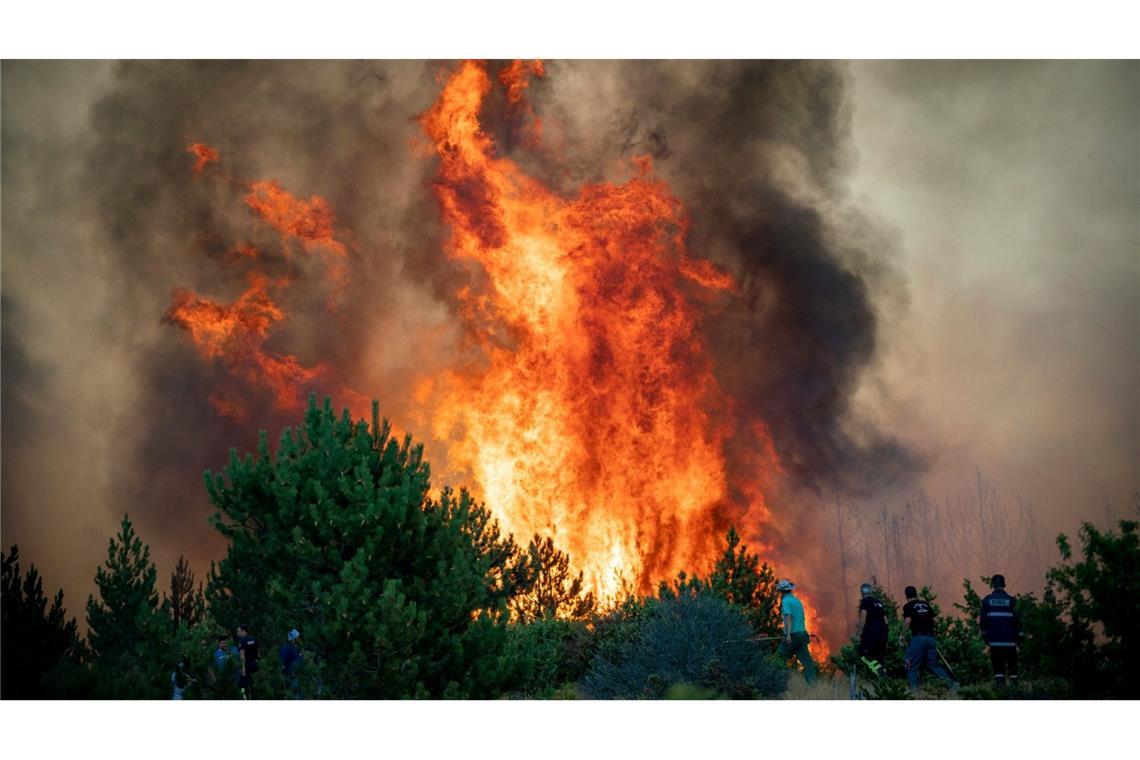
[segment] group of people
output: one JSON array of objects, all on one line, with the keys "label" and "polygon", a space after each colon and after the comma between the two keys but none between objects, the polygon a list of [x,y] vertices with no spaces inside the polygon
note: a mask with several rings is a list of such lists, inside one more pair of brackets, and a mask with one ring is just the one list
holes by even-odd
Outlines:
[{"label": "group of people", "polygon": [[[991,578],[992,592],[981,601],[979,624],[989,650],[996,683],[1000,686],[1016,684],[1018,679],[1017,652],[1019,629],[1015,599],[1005,591],[1005,578],[999,574]],[[920,599],[914,585],[904,589],[906,601],[902,611],[903,623],[897,642],[901,648],[911,636],[903,659],[911,690],[918,689],[920,669],[924,668],[947,683],[953,693],[959,684],[941,663],[935,636],[935,612],[927,601]],[[883,667],[889,635],[885,606],[869,582],[860,586],[861,597],[855,631],[860,662],[877,676]],[[817,671],[809,649],[811,636],[807,633],[803,604],[794,594],[795,584],[785,578],[776,583],[781,599],[783,634],[777,653],[784,660],[795,659],[802,665],[806,681],[810,684],[816,680]],[[214,670],[221,675],[232,667],[243,699],[253,698],[254,675],[260,670],[259,644],[243,624],[236,628],[236,644],[226,635],[219,636],[214,654]],[[287,690],[294,699],[302,698],[298,673],[304,661],[299,632],[295,627],[288,632],[286,643],[279,648],[279,659]],[[184,663],[179,663],[178,669],[172,673],[173,699],[182,699],[186,682]]]},{"label": "group of people", "polygon": [[[1020,634],[1015,599],[1005,591],[1005,576],[996,573],[991,580],[992,591],[980,603],[979,625],[989,650],[995,680],[998,686],[1016,685],[1018,677],[1017,646]],[[911,637],[903,658],[910,688],[917,691],[920,671],[923,667],[947,683],[952,693],[959,687],[956,680],[939,661],[941,657],[935,638],[935,615],[931,604],[920,598],[915,586],[907,586],[904,591],[906,599],[902,612],[904,622],[897,641],[899,648],[905,645],[908,632]],[[875,594],[872,584],[864,583],[860,587],[861,597],[855,631],[860,662],[877,676],[883,667],[889,635],[885,604]],[[778,654],[785,660],[795,658],[803,666],[806,682],[813,683],[816,676],[816,668],[809,651],[810,637],[806,630],[803,605],[793,592],[795,585],[785,578],[777,582],[777,589],[781,594],[781,613],[784,631]]]},{"label": "group of people", "polygon": [[[260,669],[260,648],[257,640],[243,624],[236,627],[236,643],[232,644],[229,635],[219,636],[214,654],[214,671],[220,675],[232,669],[236,683],[243,699],[253,699],[254,676]],[[292,698],[297,699],[301,698],[299,675],[304,659],[300,631],[294,628],[288,632],[286,643],[279,648],[279,658],[286,687]],[[182,698],[176,684],[175,699]]]}]

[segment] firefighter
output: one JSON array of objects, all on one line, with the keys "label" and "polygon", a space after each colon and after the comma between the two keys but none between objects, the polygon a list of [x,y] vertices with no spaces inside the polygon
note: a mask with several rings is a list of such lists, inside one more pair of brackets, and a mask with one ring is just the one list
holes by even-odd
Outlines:
[{"label": "firefighter", "polygon": [[778,649],[779,656],[785,661],[794,656],[803,667],[806,682],[811,685],[816,679],[816,667],[810,655],[808,648],[810,637],[806,630],[803,605],[792,592],[796,585],[786,579],[780,579],[777,584],[777,589],[782,595],[781,607],[784,629],[784,637]]},{"label": "firefighter", "polygon": [[858,643],[858,653],[862,661],[874,674],[878,675],[884,662],[888,636],[888,626],[886,620],[885,606],[881,600],[874,595],[874,589],[871,583],[863,583],[860,588],[861,598],[855,635]]},{"label": "firefighter", "polygon": [[1008,673],[1008,684],[1015,687],[1018,682],[1017,647],[1019,636],[1019,624],[1016,608],[1016,600],[1005,591],[1005,580],[1003,575],[995,574],[991,579],[992,592],[981,601],[979,623],[985,641],[989,649],[995,680],[998,688],[1006,686]]},{"label": "firefighter", "polygon": [[923,667],[948,684],[952,693],[957,691],[958,684],[940,664],[934,633],[935,614],[929,603],[920,599],[914,586],[907,586],[904,592],[907,600],[903,608],[903,628],[900,632],[898,640],[900,647],[904,644],[905,636],[908,630],[912,636],[905,655],[905,663],[909,685],[912,691],[917,691],[919,683],[919,670]]}]

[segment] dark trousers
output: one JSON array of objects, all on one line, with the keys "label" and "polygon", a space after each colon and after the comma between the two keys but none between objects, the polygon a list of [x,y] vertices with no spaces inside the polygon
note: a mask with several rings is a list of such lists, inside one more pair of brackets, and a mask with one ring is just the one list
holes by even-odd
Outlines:
[{"label": "dark trousers", "polygon": [[1010,682],[1016,682],[1018,678],[1017,651],[1016,646],[990,646],[990,655],[995,679],[998,685],[1004,685],[1007,672]]},{"label": "dark trousers", "polygon": [[786,660],[793,656],[802,664],[806,681],[810,684],[814,682],[816,675],[816,668],[808,650],[809,636],[806,632],[796,632],[791,634],[791,642],[781,641],[778,652],[781,659]]},{"label": "dark trousers", "polygon": [[925,667],[936,676],[951,684],[951,689],[956,688],[952,679],[946,671],[939,663],[935,640],[933,636],[919,635],[912,635],[905,657],[909,685],[913,689],[917,689],[919,684],[918,674],[921,667]]},{"label": "dark trousers", "polygon": [[882,663],[884,661],[888,637],[885,629],[881,631],[864,631],[860,637],[858,654],[862,657]]}]

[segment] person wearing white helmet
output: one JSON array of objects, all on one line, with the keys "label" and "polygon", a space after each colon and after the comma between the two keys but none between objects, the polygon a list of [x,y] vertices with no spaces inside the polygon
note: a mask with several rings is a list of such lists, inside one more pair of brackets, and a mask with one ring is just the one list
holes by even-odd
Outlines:
[{"label": "person wearing white helmet", "polygon": [[805,679],[809,684],[814,682],[816,675],[816,669],[808,648],[810,638],[805,626],[805,618],[802,603],[792,592],[796,586],[789,579],[780,579],[777,584],[777,589],[782,595],[781,608],[784,630],[784,638],[777,653],[784,661],[794,656],[803,667]]}]

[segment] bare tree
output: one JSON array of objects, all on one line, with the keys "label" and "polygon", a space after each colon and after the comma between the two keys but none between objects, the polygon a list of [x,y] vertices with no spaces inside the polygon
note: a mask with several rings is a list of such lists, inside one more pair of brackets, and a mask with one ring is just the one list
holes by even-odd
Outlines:
[{"label": "bare tree", "polygon": [[849,498],[838,489],[834,489],[830,503],[834,530],[833,535],[842,586],[845,595],[851,593],[850,572],[856,568],[856,557],[864,544],[862,525],[857,511]]}]

